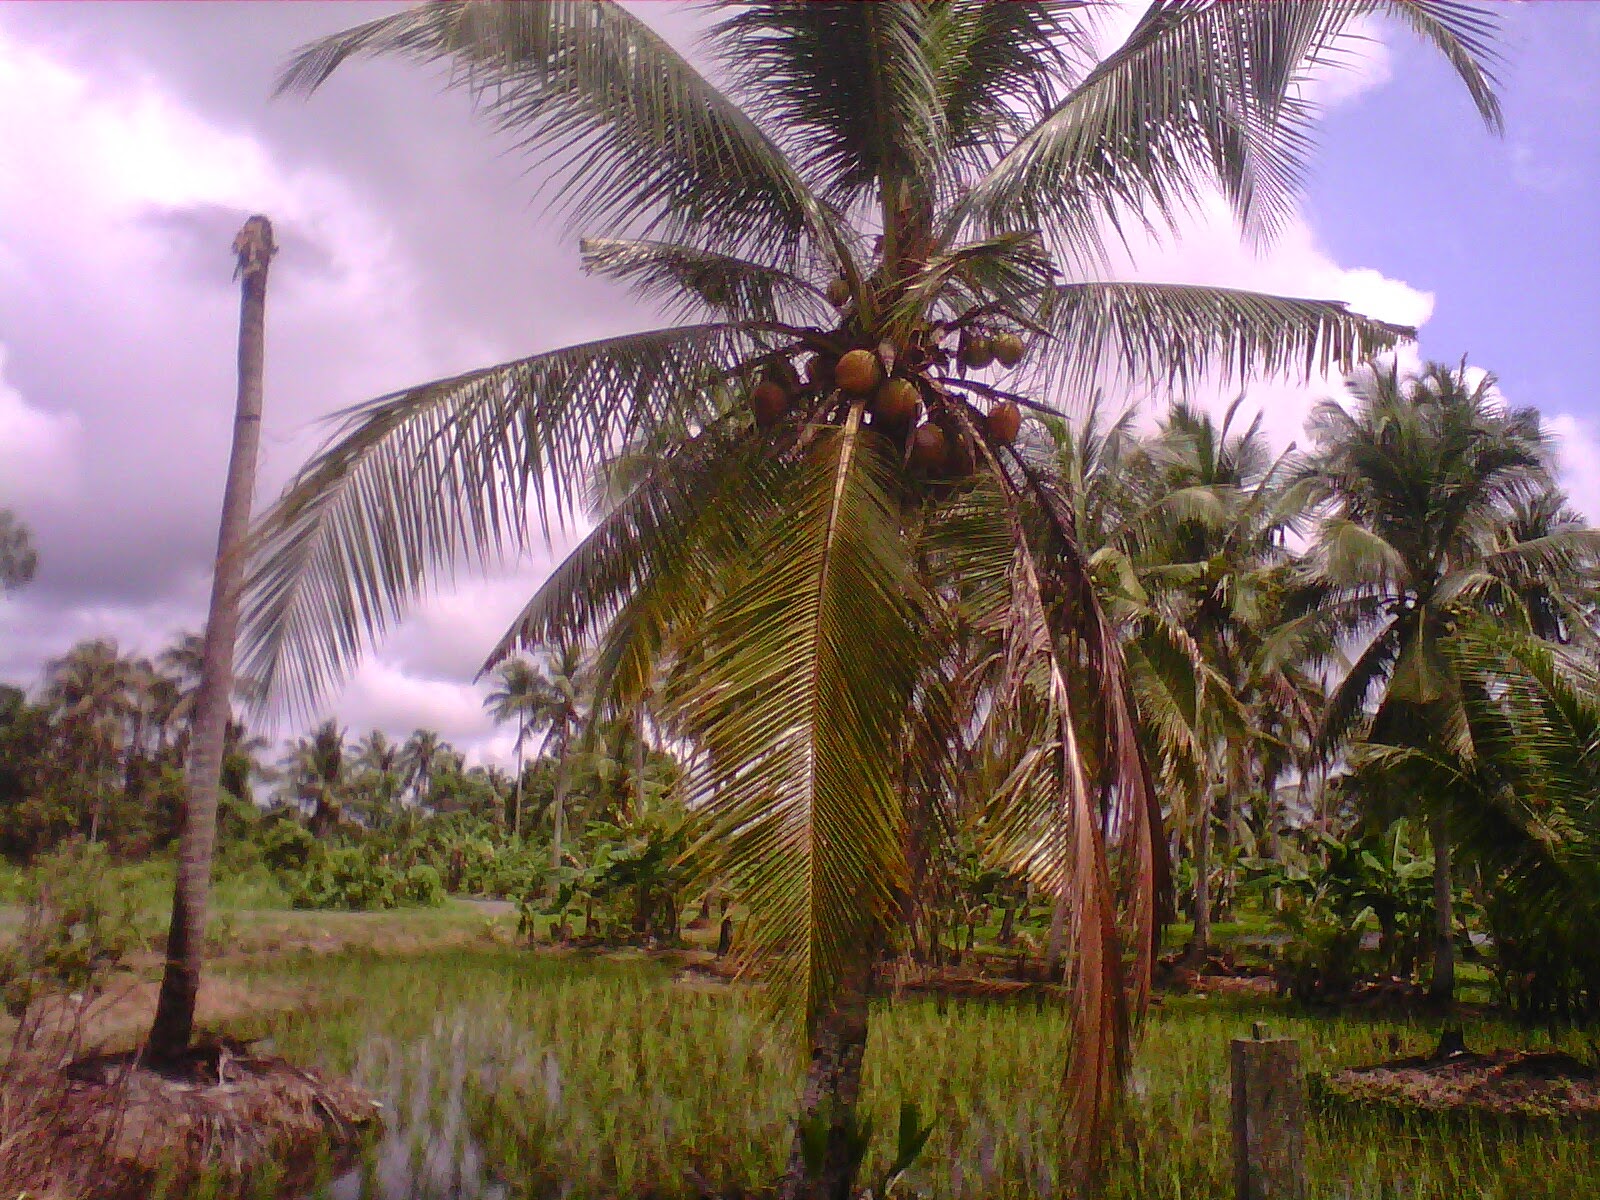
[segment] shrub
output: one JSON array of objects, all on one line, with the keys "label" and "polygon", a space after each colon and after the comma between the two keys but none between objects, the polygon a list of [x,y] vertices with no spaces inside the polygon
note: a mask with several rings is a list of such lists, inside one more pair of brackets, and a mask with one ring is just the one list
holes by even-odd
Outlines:
[{"label": "shrub", "polygon": [[291,899],[295,908],[358,911],[377,911],[403,907],[432,907],[441,904],[446,896],[438,872],[425,865],[414,865],[403,872],[369,847],[349,846],[320,850],[301,872],[291,878]]},{"label": "shrub", "polygon": [[124,876],[109,869],[108,856],[102,846],[72,846],[40,859],[24,891],[25,912],[22,930],[12,942],[0,946],[0,996],[8,1013],[21,1020],[35,1001],[49,994],[75,993],[90,996],[99,991],[107,975],[121,965],[132,951],[145,943],[147,932],[139,903]]}]

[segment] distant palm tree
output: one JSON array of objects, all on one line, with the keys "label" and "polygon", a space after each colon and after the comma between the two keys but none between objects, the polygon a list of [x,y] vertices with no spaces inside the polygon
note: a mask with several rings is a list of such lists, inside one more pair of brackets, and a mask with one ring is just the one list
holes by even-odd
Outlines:
[{"label": "distant palm tree", "polygon": [[1284,537],[1295,507],[1286,493],[1284,461],[1272,455],[1258,416],[1242,430],[1233,426],[1240,402],[1234,402],[1219,424],[1211,415],[1183,404],[1172,405],[1152,446],[1162,493],[1205,498],[1202,506],[1169,504],[1164,510],[1171,519],[1154,541],[1149,586],[1201,656],[1212,682],[1197,727],[1208,758],[1194,818],[1193,844],[1195,875],[1193,954],[1202,958],[1209,950],[1213,902],[1211,883],[1213,825],[1220,826],[1225,850],[1232,847],[1238,808],[1249,791],[1256,764],[1251,710],[1270,692],[1283,699],[1281,672],[1258,673],[1259,650],[1272,628],[1290,564]]},{"label": "distant palm tree", "polygon": [[375,728],[359,740],[356,747],[356,765],[370,778],[369,811],[365,814],[370,823],[388,822],[393,816],[393,810],[401,785],[400,770],[402,747],[391,741],[383,730]]},{"label": "distant palm tree", "polygon": [[[1473,379],[1465,369],[1429,364],[1416,378],[1402,376],[1397,365],[1355,375],[1350,407],[1331,400],[1317,407],[1310,424],[1315,451],[1303,474],[1321,511],[1311,565],[1320,600],[1317,615],[1365,643],[1328,699],[1320,739],[1328,751],[1355,740],[1470,758],[1461,677],[1446,643],[1461,621],[1486,612],[1508,627],[1548,633],[1564,627],[1560,597],[1593,592],[1600,534],[1551,512],[1551,447],[1536,409],[1508,409],[1498,397],[1492,375]],[[1448,1003],[1454,993],[1451,814],[1446,804],[1435,804],[1427,816],[1434,849],[1436,927],[1431,995]]]},{"label": "distant palm tree", "polygon": [[136,658],[122,656],[114,640],[102,639],[80,643],[47,665],[42,699],[66,733],[69,748],[83,774],[93,782],[84,817],[89,842],[98,841],[106,796],[126,766],[125,753],[131,748],[147,664]]},{"label": "distant palm tree", "polygon": [[492,719],[499,723],[513,723],[516,730],[514,749],[517,762],[512,825],[514,837],[520,838],[523,801],[525,744],[533,729],[533,714],[545,681],[531,662],[521,656],[504,661],[496,668],[493,686],[484,701]]},{"label": "distant palm tree", "polygon": [[[738,878],[748,913],[743,952],[763,967],[767,991],[812,1037],[802,1130],[823,1122],[821,1169],[796,1138],[785,1196],[845,1196],[854,1170],[854,1119],[875,963],[901,933],[908,859],[905,747],[950,745],[947,707],[925,702],[951,636],[946,603],[965,591],[1011,634],[999,702],[1035,711],[1048,735],[1012,791],[1035,821],[1029,864],[1072,898],[1075,1002],[1067,1085],[1081,1131],[1099,1126],[1127,1061],[1119,896],[1127,906],[1137,1008],[1149,970],[1160,846],[1117,646],[1021,420],[1022,410],[1056,412],[1088,382],[1107,374],[1158,385],[1264,369],[1303,372],[1351,363],[1410,334],[1330,303],[1184,285],[1104,282],[1097,271],[1125,223],[1162,226],[1216,188],[1254,233],[1269,234],[1291,211],[1308,144],[1307,76],[1339,53],[1364,5],[1155,2],[1119,47],[1096,64],[1087,9],[1048,3],[751,3],[729,5],[704,46],[720,88],[624,7],[613,3],[427,4],[316,42],[295,57],[282,86],[309,91],[354,56],[390,55],[439,64],[547,168],[570,217],[606,235],[583,241],[584,265],[660,301],[681,324],[550,351],[399,391],[347,412],[341,433],[300,475],[269,520],[252,592],[255,674],[301,702],[321,694],[404,609],[461,558],[480,562],[549,532],[602,475],[596,526],[536,596],[495,657],[531,645],[597,640],[596,694],[604,712],[624,712],[663,663],[676,663],[661,713],[697,757],[691,787],[713,818],[701,860]],[[1499,111],[1482,63],[1492,20],[1464,5],[1395,0],[1384,5],[1447,55],[1491,123]],[[1083,672],[1105,703],[1107,774],[1092,778],[1076,732],[1069,679]],[[1004,386],[986,371],[1019,366],[1031,343],[1032,363]],[[1085,653],[1069,663],[1056,650],[1071,629]]]},{"label": "distant palm tree", "polygon": [[333,719],[327,719],[308,736],[298,739],[285,758],[287,783],[297,804],[310,807],[310,829],[319,837],[326,836],[336,828],[342,817],[343,800],[347,789],[347,759],[344,732]]},{"label": "distant palm tree", "polygon": [[26,584],[33,578],[37,568],[37,555],[28,529],[10,509],[0,508],[0,595]]},{"label": "distant palm tree", "polygon": [[410,791],[413,805],[425,804],[430,793],[432,781],[441,755],[449,751],[449,747],[438,732],[430,729],[419,728],[412,733],[401,748],[398,763],[403,786]]}]

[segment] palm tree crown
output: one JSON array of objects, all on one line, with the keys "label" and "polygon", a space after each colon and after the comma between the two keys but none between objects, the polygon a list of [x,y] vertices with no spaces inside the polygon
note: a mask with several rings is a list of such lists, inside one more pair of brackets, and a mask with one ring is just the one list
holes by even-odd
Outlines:
[{"label": "palm tree crown", "polygon": [[[582,241],[584,265],[657,301],[682,323],[538,354],[397,392],[354,408],[269,516],[250,591],[249,669],[281,694],[314,699],[441,574],[527,545],[597,495],[593,529],[532,599],[489,661],[537,644],[596,642],[595,705],[624,714],[665,665],[658,708],[663,726],[695,751],[686,786],[708,820],[698,859],[737,884],[750,912],[743,950],[763,968],[769,995],[813,1031],[814,1085],[851,1097],[866,1027],[854,1000],[895,938],[908,878],[908,824],[949,797],[936,764],[906,769],[905,756],[945,746],[953,774],[974,712],[1016,714],[1032,741],[1005,786],[1014,854],[1069,899],[1077,1035],[1067,1081],[1081,1118],[1103,1114],[1125,1060],[1124,946],[1138,997],[1148,974],[1162,845],[1115,626],[1100,609],[1062,497],[1023,410],[1054,412],[1106,374],[1164,383],[1346,366],[1411,334],[1324,301],[1098,279],[1105,244],[1126,224],[1165,226],[1214,188],[1263,236],[1290,212],[1307,145],[1307,73],[1336,54],[1352,19],[1373,9],[1394,14],[1447,55],[1491,125],[1499,114],[1484,65],[1489,19],[1445,2],[1153,4],[1119,49],[1095,63],[1085,11],[1078,4],[935,2],[732,4],[706,36],[707,75],[620,5],[436,3],[380,19],[306,47],[285,72],[283,87],[310,91],[352,56],[391,55],[437,63],[541,164]],[[1003,633],[994,671],[963,670],[963,620]],[[1086,756],[1072,699],[1081,677],[1092,682],[1097,753]],[[985,680],[986,696],[965,713],[947,702],[955,677]],[[1129,879],[1110,879],[1108,841]],[[849,1157],[838,1129],[825,1158]]]}]

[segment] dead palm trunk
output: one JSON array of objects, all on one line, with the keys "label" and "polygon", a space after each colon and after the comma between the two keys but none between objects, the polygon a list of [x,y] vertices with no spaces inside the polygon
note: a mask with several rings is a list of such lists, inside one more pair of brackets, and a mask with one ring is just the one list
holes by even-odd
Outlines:
[{"label": "dead palm trunk", "polygon": [[1446,813],[1440,808],[1431,815],[1430,831],[1434,857],[1433,883],[1435,914],[1433,973],[1429,991],[1429,998],[1438,1004],[1450,1004],[1453,998],[1455,967],[1455,955],[1453,937],[1453,914],[1451,844]]},{"label": "dead palm trunk", "polygon": [[172,1061],[186,1051],[191,1037],[203,959],[219,785],[233,679],[233,659],[243,567],[242,552],[250,518],[261,419],[264,342],[264,306],[270,260],[275,250],[270,222],[262,215],[251,216],[235,239],[236,275],[241,281],[237,400],[231,451],[221,515],[219,538],[188,763],[176,887],[162,985],[145,1053],[153,1062]]}]

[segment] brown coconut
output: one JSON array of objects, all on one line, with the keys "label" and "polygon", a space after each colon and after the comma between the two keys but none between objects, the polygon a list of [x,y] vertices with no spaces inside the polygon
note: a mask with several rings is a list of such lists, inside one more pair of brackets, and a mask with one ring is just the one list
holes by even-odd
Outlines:
[{"label": "brown coconut", "polygon": [[989,338],[978,335],[966,339],[961,345],[958,355],[959,361],[967,368],[980,370],[989,366],[994,360],[994,354]]},{"label": "brown coconut", "polygon": [[920,394],[915,384],[906,379],[893,379],[884,384],[874,396],[873,411],[876,418],[890,425],[904,425],[916,416],[920,400]]},{"label": "brown coconut", "polygon": [[1020,430],[1022,415],[1020,407],[1015,402],[1005,401],[994,406],[988,413],[985,421],[986,431],[990,440],[1000,445],[1009,445],[1014,442]]},{"label": "brown coconut", "polygon": [[909,461],[912,468],[925,473],[934,473],[944,468],[947,452],[947,442],[944,432],[936,425],[930,423],[918,426],[913,436]]},{"label": "brown coconut", "polygon": [[750,405],[758,425],[762,427],[769,427],[779,421],[787,411],[789,404],[789,393],[778,383],[769,379],[757,384],[752,390],[749,397]]},{"label": "brown coconut", "polygon": [[1013,333],[1006,332],[995,336],[990,343],[995,359],[1003,366],[1009,368],[1016,366],[1021,360],[1024,354],[1024,345],[1020,337]]},{"label": "brown coconut", "polygon": [[881,375],[881,368],[875,355],[870,350],[858,349],[848,352],[840,358],[835,368],[835,379],[839,387],[849,392],[860,395],[871,393],[878,385]]}]

